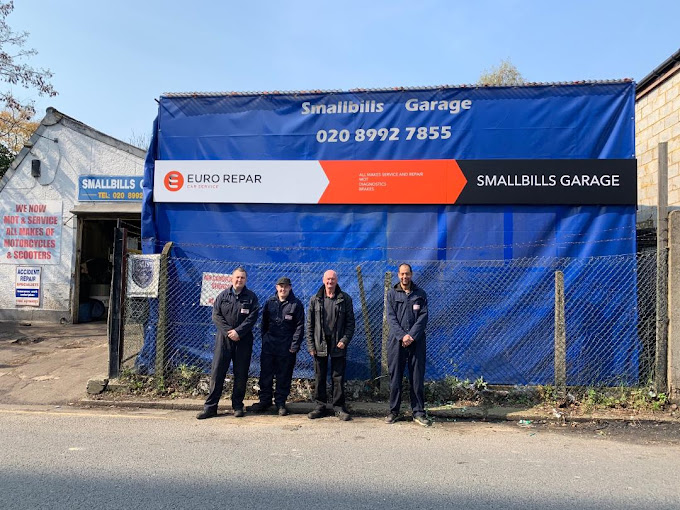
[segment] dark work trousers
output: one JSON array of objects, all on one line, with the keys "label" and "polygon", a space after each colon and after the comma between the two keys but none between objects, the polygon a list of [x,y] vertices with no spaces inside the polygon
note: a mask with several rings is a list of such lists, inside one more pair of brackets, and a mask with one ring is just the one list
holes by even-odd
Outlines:
[{"label": "dark work trousers", "polygon": [[[282,407],[285,403],[290,393],[292,377],[296,361],[296,353],[289,352],[284,355],[278,355],[266,353],[261,354],[260,376],[259,383],[260,388],[259,395],[259,401],[266,405],[271,405],[273,396],[277,407]],[[274,377],[276,380],[276,387],[275,396],[273,393],[273,387]]]},{"label": "dark work trousers", "polygon": [[[330,357],[332,388],[332,404],[335,411],[345,410],[345,393],[344,389],[345,383],[345,377],[346,359],[343,355],[342,357]],[[329,361],[329,357],[324,357],[314,356],[315,378],[315,384],[314,399],[319,407],[325,407],[327,400],[327,377]]]},{"label": "dark work trousers", "polygon": [[406,365],[408,364],[410,384],[410,399],[413,416],[425,414],[424,407],[424,384],[426,353],[426,344],[424,339],[416,341],[407,348],[402,346],[400,341],[390,340],[388,347],[388,368],[390,383],[390,412],[399,414],[401,405],[403,378]]},{"label": "dark work trousers", "polygon": [[229,366],[233,362],[234,381],[232,395],[232,410],[242,410],[253,346],[252,340],[248,341],[240,340],[236,342],[226,338],[216,341],[211,374],[210,391],[204,405],[205,409],[216,409],[222,393],[225,379]]}]

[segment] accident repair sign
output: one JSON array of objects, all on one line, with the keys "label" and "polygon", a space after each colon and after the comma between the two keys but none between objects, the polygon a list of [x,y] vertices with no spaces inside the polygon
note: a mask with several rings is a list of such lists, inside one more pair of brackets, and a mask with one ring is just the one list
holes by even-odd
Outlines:
[{"label": "accident repair sign", "polygon": [[15,291],[15,302],[16,306],[29,306],[40,307],[41,282],[41,267],[37,266],[16,266]]}]

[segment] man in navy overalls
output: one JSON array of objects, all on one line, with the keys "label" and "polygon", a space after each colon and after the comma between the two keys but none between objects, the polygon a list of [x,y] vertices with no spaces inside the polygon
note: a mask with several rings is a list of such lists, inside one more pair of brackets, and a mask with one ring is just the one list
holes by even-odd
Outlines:
[{"label": "man in navy overalls", "polygon": [[410,381],[410,401],[415,422],[428,427],[432,423],[427,419],[424,407],[424,384],[426,353],[426,345],[425,330],[428,318],[427,294],[412,281],[412,267],[405,263],[400,265],[398,271],[399,283],[389,290],[387,296],[387,321],[389,326],[388,353],[388,369],[390,381],[390,414],[384,419],[387,424],[395,423],[399,419],[402,396],[402,385],[405,366],[408,365]]},{"label": "man in navy overalls", "polygon": [[[297,355],[304,336],[304,308],[302,303],[293,292],[290,278],[280,277],[276,283],[276,293],[268,299],[263,308],[261,328],[262,342],[259,387],[259,402],[251,406],[250,410],[254,412],[266,412],[271,406],[273,397],[280,416],[289,414],[285,404],[290,392],[292,377]],[[276,378],[276,392],[273,391],[274,378]]]},{"label": "man in navy overalls", "polygon": [[204,404],[204,410],[196,416],[199,420],[216,416],[218,403],[221,397],[225,379],[229,366],[233,362],[234,382],[232,396],[232,405],[234,417],[244,417],[243,402],[245,395],[253,345],[253,337],[252,330],[256,323],[259,312],[258,297],[246,287],[247,272],[240,266],[232,272],[232,287],[221,292],[214,301],[212,319],[217,328],[210,384],[210,392]]}]

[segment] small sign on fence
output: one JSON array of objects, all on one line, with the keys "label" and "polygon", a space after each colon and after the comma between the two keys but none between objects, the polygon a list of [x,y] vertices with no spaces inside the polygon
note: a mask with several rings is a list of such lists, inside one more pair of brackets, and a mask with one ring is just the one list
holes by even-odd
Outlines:
[{"label": "small sign on fence", "polygon": [[152,255],[130,255],[128,260],[127,277],[127,297],[139,297],[158,298],[160,263],[160,254],[154,254]]},{"label": "small sign on fence", "polygon": [[202,280],[200,302],[200,306],[213,306],[215,300],[218,294],[224,290],[231,288],[232,284],[231,279],[231,274],[209,273],[202,273]]}]

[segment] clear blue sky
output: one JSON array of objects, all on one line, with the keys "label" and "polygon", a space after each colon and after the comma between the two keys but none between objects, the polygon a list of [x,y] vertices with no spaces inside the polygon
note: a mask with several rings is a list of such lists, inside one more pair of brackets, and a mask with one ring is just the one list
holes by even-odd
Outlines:
[{"label": "clear blue sky", "polygon": [[[390,0],[294,1],[59,0],[18,0],[8,22],[16,31],[29,31],[29,45],[40,53],[30,61],[34,66],[48,68],[54,72],[53,84],[60,94],[54,98],[35,98],[39,119],[48,105],[112,136],[127,141],[134,134],[150,133],[157,109],[154,99],[164,92],[339,89],[476,83],[481,73],[509,57],[528,81],[547,82],[631,78],[640,80],[680,48],[680,1],[576,0],[557,2],[530,0]],[[14,87],[18,96],[29,99],[35,93]]]}]

